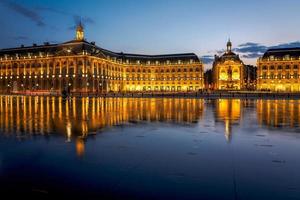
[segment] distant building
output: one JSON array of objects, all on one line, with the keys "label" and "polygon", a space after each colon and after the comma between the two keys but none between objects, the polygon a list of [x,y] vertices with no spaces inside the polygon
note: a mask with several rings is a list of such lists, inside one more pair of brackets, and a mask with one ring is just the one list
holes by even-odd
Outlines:
[{"label": "distant building", "polygon": [[281,91],[294,92],[300,92],[300,78],[299,74],[300,74],[299,68],[300,62],[300,48],[285,48],[283,49],[271,49],[265,52],[265,53],[262,57],[258,59],[257,64],[258,68],[257,75],[257,89],[260,90]]},{"label": "distant building", "polygon": [[215,56],[215,59],[213,65],[213,88],[216,90],[238,90],[245,89],[245,79],[244,81],[245,73],[245,66],[241,59],[240,60],[239,55],[235,54],[232,50],[232,44],[230,40],[229,40],[227,44],[227,49],[225,53],[221,56]]},{"label": "distant building", "polygon": [[252,65],[245,65],[245,75],[244,80],[246,87],[247,90],[256,90],[257,82],[257,67]]},{"label": "distant building", "polygon": [[67,90],[71,92],[92,92],[96,93],[107,92],[177,92],[197,91],[204,88],[203,68],[203,64],[194,53],[162,55],[142,55],[121,53],[117,53],[100,48],[93,42],[87,42],[84,38],[84,29],[80,23],[76,30],[76,39],[67,42],[58,44],[43,43],[45,45],[38,45],[34,44],[34,46],[5,49],[0,50],[0,92],[3,93],[13,92],[20,93],[27,91],[54,91],[61,92]]}]

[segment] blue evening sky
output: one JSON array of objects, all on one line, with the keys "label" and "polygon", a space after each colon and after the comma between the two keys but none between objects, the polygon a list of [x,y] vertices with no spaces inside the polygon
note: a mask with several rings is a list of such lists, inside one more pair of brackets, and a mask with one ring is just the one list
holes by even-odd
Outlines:
[{"label": "blue evening sky", "polygon": [[74,26],[81,16],[85,29],[85,36],[88,41],[95,41],[97,45],[110,50],[120,52],[148,54],[160,54],[194,52],[206,62],[209,68],[213,56],[223,50],[229,37],[232,41],[236,52],[240,54],[246,64],[255,64],[256,59],[269,47],[288,47],[300,46],[300,0],[250,0],[246,1],[228,0],[211,0],[207,1],[193,0],[76,0],[0,0],[0,24],[1,28],[0,35],[0,48],[13,47],[23,44],[29,45],[33,43],[54,42],[63,42],[74,38]]}]

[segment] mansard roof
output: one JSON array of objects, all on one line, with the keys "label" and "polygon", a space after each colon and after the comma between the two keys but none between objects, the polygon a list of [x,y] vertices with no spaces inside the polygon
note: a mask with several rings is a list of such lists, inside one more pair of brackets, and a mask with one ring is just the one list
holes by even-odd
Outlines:
[{"label": "mansard roof", "polygon": [[152,62],[164,62],[168,61],[171,63],[176,62],[176,63],[180,60],[183,62],[190,62],[191,59],[195,62],[200,62],[200,61],[197,55],[193,53],[175,54],[157,55],[153,55],[131,54],[122,52],[118,53],[111,51],[107,50],[97,46],[94,42],[80,41],[76,40],[73,40],[62,43],[56,44],[45,43],[42,45],[23,46],[16,48],[12,48],[4,49],[0,50],[0,57],[6,57],[4,56],[13,57],[19,57],[28,56],[29,53],[32,56],[40,56],[41,54],[44,56],[55,56],[82,55],[84,52],[89,55],[107,59],[114,59],[121,62],[131,63],[135,63],[139,62],[141,64]]},{"label": "mansard roof", "polygon": [[265,59],[271,58],[270,57],[270,56],[274,56],[273,57],[278,59],[282,59],[286,56],[293,57],[299,59],[300,57],[300,47],[296,48],[282,48],[270,49],[265,52],[262,58]]}]

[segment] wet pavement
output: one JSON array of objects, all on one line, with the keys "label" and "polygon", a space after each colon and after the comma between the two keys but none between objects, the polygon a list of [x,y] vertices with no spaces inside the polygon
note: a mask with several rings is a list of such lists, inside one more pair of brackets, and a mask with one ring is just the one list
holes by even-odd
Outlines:
[{"label": "wet pavement", "polygon": [[1,194],[32,196],[41,198],[54,197],[97,199],[101,198],[108,199],[300,199],[300,126],[300,100],[261,100],[217,99],[213,100],[193,99],[127,98],[75,98],[67,100],[53,97],[7,97],[1,96],[0,101],[0,188]]}]

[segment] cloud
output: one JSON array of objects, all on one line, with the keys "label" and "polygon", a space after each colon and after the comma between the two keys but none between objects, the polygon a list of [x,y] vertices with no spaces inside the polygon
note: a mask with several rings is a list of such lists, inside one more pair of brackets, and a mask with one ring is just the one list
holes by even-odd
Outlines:
[{"label": "cloud", "polygon": [[205,55],[201,57],[201,61],[202,60],[204,64],[211,64],[214,60],[214,56],[212,55]]},{"label": "cloud", "polygon": [[276,48],[291,48],[300,47],[300,41],[296,41],[294,42],[286,43],[275,45],[277,46],[270,46],[269,48],[273,49]]},{"label": "cloud", "polygon": [[29,40],[29,37],[25,36],[14,36],[9,38],[12,38],[14,40],[20,40],[24,41],[25,40]]},{"label": "cloud", "polygon": [[34,10],[41,11],[46,11],[62,15],[72,15],[72,14],[62,10],[56,9],[49,7],[45,7],[39,6],[34,8],[36,9]]},{"label": "cloud", "polygon": [[249,42],[242,44],[241,44],[236,48],[234,48],[234,51],[241,54],[243,58],[247,58],[252,59],[257,58],[261,56],[269,49],[287,48],[291,48],[300,47],[300,41],[294,41],[296,42],[284,43],[271,46],[268,46],[257,43]]},{"label": "cloud", "polygon": [[2,0],[0,3],[1,3],[13,11],[27,18],[36,23],[37,26],[45,26],[45,24],[41,16],[34,10],[27,8],[20,4],[10,1],[6,0]]},{"label": "cloud", "polygon": [[254,59],[259,57],[263,55],[264,54],[258,53],[249,53],[241,56],[244,58],[253,59]]},{"label": "cloud", "polygon": [[[260,57],[269,49],[287,48],[291,48],[300,47],[300,41],[293,41],[295,42],[276,44],[278,45],[271,45],[269,46],[253,42],[249,42],[243,43],[234,48],[233,51],[239,54],[242,58],[249,59],[256,59]],[[202,60],[204,64],[208,65],[213,63],[214,59],[214,53],[218,55],[222,54],[226,51],[224,50],[214,50],[216,51],[211,51],[207,52],[208,54],[201,57],[201,61]]]},{"label": "cloud", "polygon": [[87,24],[95,24],[95,21],[91,18],[87,16],[80,16],[76,14],[69,12],[53,8],[49,7],[36,7],[35,9],[38,11],[45,11],[57,14],[66,16],[70,16],[74,18],[73,19],[76,25],[69,27],[68,30],[75,30],[76,28],[77,23],[78,25],[81,22],[83,26]]},{"label": "cloud", "polygon": [[88,17],[81,17],[77,15],[73,15],[73,18],[76,25],[72,26],[67,29],[71,30],[75,30],[77,26],[77,24],[81,23],[84,27],[86,24],[95,24],[95,22],[92,18]]},{"label": "cloud", "polygon": [[247,53],[249,54],[258,53],[256,54],[260,53],[264,53],[268,48],[267,46],[261,45],[257,43],[247,42],[249,43],[245,43],[240,45],[236,48],[234,48],[234,51],[238,53]]}]

